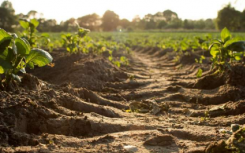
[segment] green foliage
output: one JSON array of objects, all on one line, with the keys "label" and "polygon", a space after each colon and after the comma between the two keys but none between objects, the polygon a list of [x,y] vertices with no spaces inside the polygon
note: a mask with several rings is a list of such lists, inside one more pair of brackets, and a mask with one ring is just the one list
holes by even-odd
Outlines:
[{"label": "green foliage", "polygon": [[13,25],[15,25],[16,20],[16,16],[14,14],[15,11],[13,7],[11,2],[9,1],[3,1],[0,7],[0,27],[8,31],[13,31],[14,29],[13,30]]},{"label": "green foliage", "polygon": [[0,86],[6,89],[13,83],[13,80],[21,81],[20,77],[18,75],[19,72],[26,73],[25,69],[27,65],[28,66],[33,69],[35,65],[36,65],[40,67],[44,66],[52,62],[52,56],[47,52],[43,50],[35,48],[31,48],[31,47],[28,41],[24,38],[19,38],[16,34],[12,34],[12,35],[8,33],[2,29],[0,29],[0,81]]},{"label": "green foliage", "polygon": [[115,31],[116,29],[119,24],[119,16],[115,13],[113,11],[109,11],[109,10],[105,12],[102,18],[102,25],[101,25],[104,31]]},{"label": "green foliage", "polygon": [[20,19],[19,24],[20,22],[20,24],[24,30],[23,32],[23,36],[22,37],[26,39],[30,44],[31,48],[36,47],[37,35],[36,37],[37,28],[39,24],[39,22],[35,19],[28,20],[26,19]]},{"label": "green foliage", "polygon": [[199,79],[202,75],[203,70],[200,68],[199,68],[196,75]]},{"label": "green foliage", "polygon": [[62,38],[63,42],[62,40],[63,45],[69,53],[75,53],[82,52],[80,51],[86,52],[86,49],[82,49],[81,46],[84,40],[85,41],[89,39],[85,39],[86,35],[90,32],[90,30],[82,28],[78,26],[78,32],[75,34],[70,34],[70,33],[62,35]]},{"label": "green foliage", "polygon": [[236,10],[229,4],[230,5],[228,5],[219,11],[218,14],[216,21],[217,21],[217,27],[218,29],[222,29],[226,27],[231,30],[233,31],[238,30],[240,30],[241,26],[240,27],[242,20],[241,21],[242,17],[242,13]]},{"label": "green foliage", "polygon": [[240,38],[232,38],[232,37],[228,29],[226,28],[224,28],[221,33],[221,39],[214,40],[212,44],[210,46],[210,53],[212,56],[213,67],[217,67],[220,69],[218,70],[223,70],[227,68],[231,69],[230,64],[231,66],[232,62],[242,60],[240,59],[244,56],[245,46],[245,41],[240,41]]},{"label": "green foliage", "polygon": [[37,28],[40,22],[35,19],[28,20],[26,19],[20,19],[19,23],[24,30],[22,34],[22,38],[25,38],[29,43],[31,47],[32,48],[36,47],[37,48],[42,47],[46,47],[48,48],[51,53],[53,49],[53,45],[50,41],[49,34],[45,33],[41,34],[41,36],[37,35]]}]

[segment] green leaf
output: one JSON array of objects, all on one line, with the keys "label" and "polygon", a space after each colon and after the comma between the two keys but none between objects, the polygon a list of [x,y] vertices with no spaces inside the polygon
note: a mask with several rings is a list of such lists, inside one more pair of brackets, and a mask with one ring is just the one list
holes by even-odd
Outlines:
[{"label": "green leaf", "polygon": [[235,58],[234,56],[235,60],[240,61],[241,60],[241,56],[235,56]]},{"label": "green leaf", "polygon": [[1,55],[0,53],[0,58],[4,59],[6,61],[13,61],[11,60],[15,57],[14,52],[12,48],[6,48],[2,53]]},{"label": "green leaf", "polygon": [[113,59],[112,55],[111,57],[110,55],[108,58],[109,61],[112,61]]},{"label": "green leaf", "polygon": [[78,32],[79,37],[83,38],[85,36],[90,32],[90,30],[82,28],[80,28],[79,27]]},{"label": "green leaf", "polygon": [[19,22],[21,26],[25,29],[27,29],[29,26],[29,22],[27,20],[21,19]]},{"label": "green leaf", "polygon": [[234,51],[240,52],[245,51],[245,41],[236,41],[238,42],[234,42],[226,47],[228,49]]},{"label": "green leaf", "polygon": [[4,72],[4,70],[2,66],[0,64],[0,74],[3,74]]},{"label": "green leaf", "polygon": [[119,61],[113,61],[112,63],[118,67],[120,68],[121,65]]},{"label": "green leaf", "polygon": [[34,64],[30,62],[26,64],[32,69],[34,69]]},{"label": "green leaf", "polygon": [[15,38],[15,46],[16,44],[18,54],[24,55],[28,55],[30,52],[30,45],[29,44],[25,42],[26,41],[21,38],[17,38],[16,40]]},{"label": "green leaf", "polygon": [[0,59],[0,74],[2,74],[6,71],[10,69],[12,69],[12,67],[11,63],[1,58]]},{"label": "green leaf", "polygon": [[198,63],[199,63],[199,62],[197,58],[195,58],[195,62]]},{"label": "green leaf", "polygon": [[39,23],[40,22],[35,19],[31,19],[30,22],[31,23],[33,24],[35,28],[38,27]]},{"label": "green leaf", "polygon": [[240,61],[242,59],[243,53],[234,53],[234,56],[235,60]]},{"label": "green leaf", "polygon": [[235,42],[241,41],[242,39],[238,37],[234,37],[236,38],[233,38],[227,41],[224,45],[225,48]]},{"label": "green leaf", "polygon": [[6,48],[7,47],[8,47],[11,42],[12,37],[10,37],[12,36],[8,34],[5,30],[1,29],[0,30],[0,53],[2,53]]},{"label": "green leaf", "polygon": [[210,50],[210,54],[211,54],[213,58],[216,58],[217,55],[220,54],[219,50],[216,49],[218,48],[213,48]]},{"label": "green leaf", "polygon": [[200,68],[199,68],[196,75],[199,79],[202,75],[203,70]]},{"label": "green leaf", "polygon": [[39,49],[34,48],[27,57],[26,59],[26,63],[31,63],[27,65],[32,66],[36,65],[40,67],[44,66],[52,62],[53,59],[51,55],[46,51]]},{"label": "green leaf", "polygon": [[220,44],[219,42],[215,42],[213,43],[209,46],[209,50],[210,50],[214,47],[218,48],[217,47],[217,45],[221,45]]},{"label": "green leaf", "polygon": [[230,31],[225,27],[221,32],[221,38],[224,43],[230,39],[231,37]]}]

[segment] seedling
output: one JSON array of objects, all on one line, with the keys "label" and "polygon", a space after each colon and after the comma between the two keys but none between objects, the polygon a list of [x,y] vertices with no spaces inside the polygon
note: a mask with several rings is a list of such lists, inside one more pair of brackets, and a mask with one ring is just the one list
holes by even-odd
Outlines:
[{"label": "seedling", "polygon": [[213,65],[212,63],[212,68],[218,68],[219,71],[222,71],[228,68],[229,69],[231,70],[231,64],[235,61],[240,61],[244,55],[245,47],[245,41],[240,41],[240,39],[238,38],[232,38],[232,37],[228,29],[226,28],[224,28],[221,33],[221,39],[217,39],[213,41],[209,48],[210,50],[210,54],[212,55],[212,59]]},{"label": "seedling", "polygon": [[70,33],[62,35],[63,43],[63,45],[69,53],[77,53],[81,51],[86,52],[88,51],[86,49],[82,49],[81,45],[84,37],[90,32],[90,30],[82,28],[78,25],[77,24],[78,28],[78,32],[75,34],[68,34]]},{"label": "seedling", "polygon": [[36,28],[38,27],[39,23],[36,19],[26,20],[28,19],[20,19],[20,21],[19,22],[22,27],[23,29],[24,27],[23,35],[22,37],[26,39],[29,43],[31,47],[36,47],[36,41],[37,39],[36,34],[37,30]]},{"label": "seedling", "polygon": [[[206,58],[202,55],[199,60],[197,59],[195,59],[195,62],[201,65],[199,66],[201,67],[202,66],[203,60]],[[198,78],[202,76],[202,72],[203,72],[202,68],[201,68],[199,68],[196,74],[196,75]]]},{"label": "seedling", "polygon": [[41,49],[35,48],[31,48],[31,46],[28,41],[24,38],[20,38],[15,34],[10,34],[5,31],[6,30],[0,29],[0,84],[2,88],[6,89],[12,85],[14,80],[21,81],[21,79],[18,75],[19,72],[26,73],[25,69],[27,66],[33,69],[35,65],[36,65],[40,67],[44,66],[52,62],[52,56],[47,52]]},{"label": "seedling", "polygon": [[53,48],[53,44],[50,41],[49,34],[45,33],[41,34],[41,36],[39,36],[35,33],[39,32],[37,30],[37,26],[38,28],[39,22],[35,19],[28,20],[26,19],[20,19],[19,24],[20,22],[20,24],[24,30],[22,34],[22,38],[25,38],[29,43],[32,49],[34,47],[38,48],[44,45],[47,46],[48,46],[50,52],[52,52]]}]

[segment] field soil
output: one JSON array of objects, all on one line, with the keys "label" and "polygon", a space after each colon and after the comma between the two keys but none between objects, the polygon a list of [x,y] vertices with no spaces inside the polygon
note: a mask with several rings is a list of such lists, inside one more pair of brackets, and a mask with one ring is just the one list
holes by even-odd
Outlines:
[{"label": "field soil", "polygon": [[232,71],[227,71],[219,75],[213,70],[209,70],[210,66],[208,58],[203,61],[202,67],[204,71],[202,78],[196,78],[196,73],[200,65],[195,63],[195,59],[200,57],[205,51],[188,52],[180,58],[179,62],[173,62],[174,55],[170,49],[162,50],[155,48],[147,48],[133,47],[134,53],[127,56],[131,65],[118,68],[109,61],[106,55],[89,55],[80,54],[74,55],[67,55],[57,51],[53,52],[54,62],[53,66],[38,68],[34,70],[28,70],[29,74],[23,75],[22,82],[15,91],[0,91],[0,152],[43,152],[61,152],[65,153],[72,152],[110,152],[171,153],[185,152],[189,153],[220,152],[232,152],[228,147],[239,148],[241,152],[245,151],[245,141],[236,137],[245,138],[245,130],[232,131],[231,124],[238,124],[241,128],[245,123],[245,84],[243,79],[245,75],[245,70],[243,66],[237,64],[232,67]]}]

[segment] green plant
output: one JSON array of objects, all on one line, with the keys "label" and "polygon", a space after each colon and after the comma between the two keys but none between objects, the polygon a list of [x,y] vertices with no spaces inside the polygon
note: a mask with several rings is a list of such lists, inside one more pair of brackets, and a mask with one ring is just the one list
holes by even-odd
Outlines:
[{"label": "green plant", "polygon": [[[199,66],[202,66],[202,63],[205,58],[206,57],[202,55],[199,60],[197,59],[195,59],[195,62],[201,65]],[[199,68],[196,74],[196,75],[198,78],[202,76],[202,72],[203,72],[202,68]]]},{"label": "green plant", "polygon": [[50,35],[47,33],[42,33],[41,36],[38,37],[37,46],[38,48],[45,47],[49,49],[49,52],[52,52],[54,47],[54,45],[55,44],[51,43],[50,39]]},{"label": "green plant", "polygon": [[90,30],[82,28],[78,26],[78,31],[77,33],[72,35],[72,34],[69,33],[67,34],[62,35],[63,43],[63,45],[69,53],[77,53],[81,51],[86,52],[86,50],[81,50],[82,46],[81,46],[83,39],[90,31]]},{"label": "green plant", "polygon": [[245,47],[245,41],[241,41],[240,38],[237,37],[233,38],[232,37],[228,29],[226,28],[224,28],[221,33],[221,39],[217,39],[213,41],[209,48],[210,50],[210,54],[212,55],[212,59],[213,65],[212,63],[212,68],[217,68],[220,70],[231,69],[231,64],[235,61],[240,61],[244,55]]},{"label": "green plant", "polygon": [[38,27],[39,23],[36,19],[26,20],[28,19],[20,19],[20,21],[19,22],[22,27],[23,29],[24,27],[23,35],[22,37],[26,39],[26,41],[27,39],[31,47],[36,47],[37,35],[36,37],[37,30],[36,28]]},{"label": "green plant", "polygon": [[35,65],[36,65],[40,67],[44,66],[52,62],[52,56],[47,52],[41,49],[35,48],[31,48],[31,46],[28,41],[24,38],[20,38],[15,34],[10,34],[5,31],[6,30],[0,29],[0,82],[1,88],[6,89],[12,86],[15,80],[19,81],[20,83],[21,79],[18,75],[19,72],[26,73],[25,69],[27,66],[33,69]]},{"label": "green plant", "polygon": [[40,22],[35,19],[28,20],[26,19],[20,19],[19,24],[20,22],[20,24],[24,30],[22,34],[22,38],[25,38],[29,43],[31,47],[31,48],[36,47],[36,48],[40,48],[41,46],[48,47],[48,48],[51,53],[53,49],[53,45],[50,41],[50,37],[48,33],[42,33],[41,36],[38,36],[37,33],[37,28]]}]

